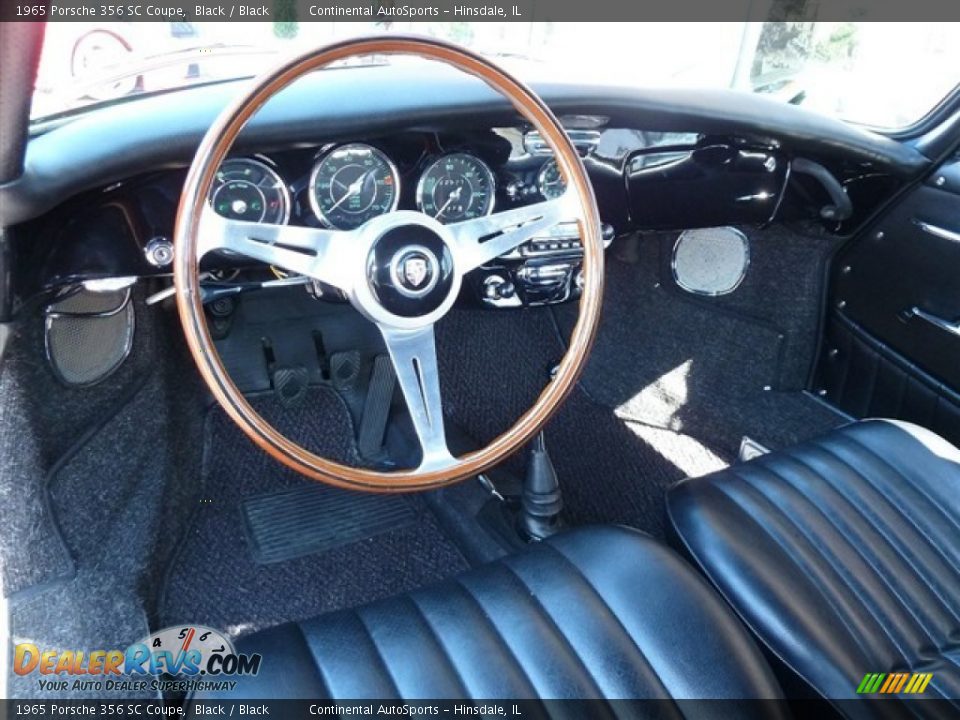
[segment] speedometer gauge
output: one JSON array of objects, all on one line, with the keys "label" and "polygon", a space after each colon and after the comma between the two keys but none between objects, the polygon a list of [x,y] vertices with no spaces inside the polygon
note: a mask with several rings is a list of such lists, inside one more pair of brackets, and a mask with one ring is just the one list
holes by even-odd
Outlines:
[{"label": "speedometer gauge", "polygon": [[258,160],[244,158],[225,161],[218,170],[210,193],[210,204],[216,212],[226,218],[261,223],[286,224],[289,219],[291,203],[287,189],[279,175],[267,164]]},{"label": "speedometer gauge", "polygon": [[421,211],[443,223],[451,223],[483,216],[492,212],[495,197],[494,176],[486,164],[472,155],[465,153],[454,153],[437,159],[424,172],[419,182],[416,199],[418,207]]},{"label": "speedometer gauge", "polygon": [[399,198],[399,178],[395,166],[381,151],[368,145],[355,143],[338,147],[321,159],[314,168],[311,176],[309,197],[311,205],[318,219],[326,226],[346,230],[356,228],[372,218],[396,210]]}]

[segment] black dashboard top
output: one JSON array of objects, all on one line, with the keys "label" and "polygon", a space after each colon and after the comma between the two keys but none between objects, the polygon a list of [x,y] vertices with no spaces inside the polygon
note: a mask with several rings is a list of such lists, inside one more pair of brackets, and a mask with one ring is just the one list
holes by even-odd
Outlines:
[{"label": "black dashboard top", "polygon": [[[234,81],[117,103],[38,130],[28,145],[23,177],[0,187],[0,221],[7,226],[35,218],[78,193],[118,182],[149,171],[186,166],[213,120],[249,81]],[[428,129],[460,123],[465,128],[517,125],[518,116],[510,104],[481,82],[444,68],[400,65],[340,68],[311,74],[280,92],[251,120],[238,142],[235,152],[261,152],[409,129]],[[648,89],[533,82],[533,87],[558,115],[597,115],[607,118],[609,127],[748,136],[795,153],[864,165],[903,178],[915,176],[930,163],[919,151],[893,140],[802,109],[757,96],[718,90]]]}]

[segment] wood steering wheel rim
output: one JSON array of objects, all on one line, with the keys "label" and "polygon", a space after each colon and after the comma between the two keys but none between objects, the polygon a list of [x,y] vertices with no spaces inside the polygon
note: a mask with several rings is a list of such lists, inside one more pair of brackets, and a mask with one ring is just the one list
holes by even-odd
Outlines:
[{"label": "wood steering wheel rim", "polygon": [[[221,113],[203,138],[187,176],[176,218],[174,273],[177,306],[190,351],[203,378],[216,400],[249,438],[278,461],[309,478],[342,488],[381,492],[397,492],[437,488],[477,474],[497,464],[529,441],[546,423],[573,388],[587,360],[599,322],[603,283],[603,244],[595,197],[578,153],[551,110],[529,88],[487,60],[467,50],[436,39],[393,35],[341,41],[305,54],[256,79],[253,86]],[[305,74],[350,57],[372,55],[411,55],[447,64],[480,79],[509,99],[515,108],[540,134],[552,149],[560,169],[576,199],[575,214],[584,248],[582,292],[579,303],[579,316],[563,359],[535,403],[507,431],[482,448],[457,458],[447,467],[384,472],[344,465],[319,456],[294,443],[265,421],[254,409],[232,381],[215,348],[205,320],[198,269],[199,222],[217,171],[244,125],[272,96]]]}]

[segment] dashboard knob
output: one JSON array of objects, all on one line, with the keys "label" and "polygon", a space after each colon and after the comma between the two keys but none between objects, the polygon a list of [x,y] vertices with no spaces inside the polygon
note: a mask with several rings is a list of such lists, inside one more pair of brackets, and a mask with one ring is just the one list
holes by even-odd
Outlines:
[{"label": "dashboard knob", "polygon": [[156,268],[164,268],[170,266],[173,260],[174,245],[168,238],[162,236],[151,239],[144,248],[144,254],[147,261],[150,265]]},{"label": "dashboard knob", "polygon": [[505,279],[498,275],[491,275],[484,281],[483,290],[484,297],[490,300],[499,300],[505,297],[504,291],[509,289],[511,294],[513,293],[512,284],[508,283]]}]

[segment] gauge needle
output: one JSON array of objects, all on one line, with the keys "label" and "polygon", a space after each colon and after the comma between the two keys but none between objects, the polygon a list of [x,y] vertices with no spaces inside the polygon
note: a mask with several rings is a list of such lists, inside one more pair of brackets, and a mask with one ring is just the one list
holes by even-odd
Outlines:
[{"label": "gauge needle", "polygon": [[446,209],[450,204],[452,202],[459,199],[463,186],[459,186],[456,190],[450,193],[447,200],[434,216],[435,219],[440,218],[439,217]]},{"label": "gauge needle", "polygon": [[341,197],[327,212],[331,212],[341,205],[346,200],[352,196],[360,192],[366,179],[374,170],[370,170],[363,174],[348,187],[346,192]]}]

